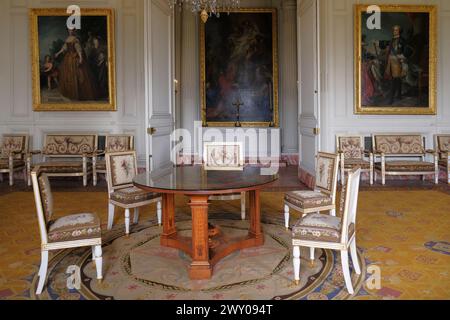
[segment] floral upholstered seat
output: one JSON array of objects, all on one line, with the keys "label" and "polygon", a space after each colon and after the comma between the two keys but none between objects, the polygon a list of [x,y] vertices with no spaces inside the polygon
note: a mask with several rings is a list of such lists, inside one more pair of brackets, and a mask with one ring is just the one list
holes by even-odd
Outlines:
[{"label": "floral upholstered seat", "polygon": [[447,181],[449,185],[450,183],[450,134],[440,134],[435,136],[435,148],[437,151],[439,155],[439,166],[445,169],[447,174]]},{"label": "floral upholstered seat", "polygon": [[138,188],[133,185],[133,178],[137,175],[138,171],[136,155],[136,151],[124,151],[124,152],[105,153],[108,191],[109,200],[108,215],[108,230],[112,230],[114,219],[115,207],[119,207],[125,209],[125,234],[130,235],[130,209],[134,209],[134,223],[138,223],[139,215],[139,208],[156,202],[158,223],[160,226],[162,222],[162,195],[145,191]]},{"label": "floral upholstered seat", "polygon": [[48,239],[50,243],[54,242],[82,240],[102,237],[101,236],[101,232],[100,221],[97,215],[86,213],[84,214],[77,214],[63,217],[49,223]]},{"label": "floral upholstered seat", "polygon": [[285,201],[291,203],[300,208],[306,209],[309,208],[314,208],[324,206],[332,205],[333,201],[332,196],[324,194],[320,192],[314,191],[294,191],[286,193],[285,197]]},{"label": "floral upholstered seat", "polygon": [[[318,214],[310,214],[300,219],[293,228],[293,239],[302,240],[320,241],[339,242],[341,239],[341,228],[342,230],[341,218],[323,214],[316,213]],[[354,232],[355,231],[354,224],[349,225],[349,237],[350,239]]]},{"label": "floral upholstered seat", "polygon": [[93,185],[96,186],[98,181],[98,174],[101,173],[106,174],[106,161],[102,158],[98,158],[105,155],[105,153],[119,152],[134,151],[134,135],[118,134],[111,134],[105,136],[105,150],[96,152],[93,158]]},{"label": "floral upholstered seat", "polygon": [[[433,175],[435,184],[439,182],[439,176],[438,153],[433,150],[426,150],[425,145],[425,138],[419,134],[373,134],[373,146],[376,159],[375,168],[376,172],[381,173],[383,186],[386,182],[386,175],[391,175],[395,176],[404,175],[418,175],[424,178],[428,175]],[[433,156],[433,162],[426,161],[427,154]]]},{"label": "floral upholstered seat", "polygon": [[298,211],[303,215],[325,211],[329,211],[332,216],[336,215],[335,201],[336,195],[338,170],[339,168],[339,155],[327,153],[319,152],[316,158],[316,169],[315,186],[314,190],[287,192],[284,198],[284,204],[285,226],[287,230],[289,228],[290,210],[291,208]]},{"label": "floral upholstered seat", "polygon": [[350,170],[356,167],[359,167],[364,170],[369,170],[371,169],[371,165],[370,161],[368,161],[361,159],[346,159],[344,162],[344,169]]},{"label": "floral upholstered seat", "polygon": [[36,294],[41,294],[46,280],[49,256],[49,251],[81,247],[92,247],[92,259],[95,263],[98,281],[102,279],[102,250],[101,225],[99,217],[93,213],[87,213],[73,214],[58,218],[53,218],[54,208],[51,188],[47,173],[41,173],[38,165],[31,173],[31,177],[33,188],[41,239],[41,264],[38,275],[39,279]]},{"label": "floral upholstered seat", "polygon": [[161,197],[161,195],[156,193],[147,192],[143,190],[136,187],[131,187],[129,188],[119,189],[110,194],[110,199],[112,200],[127,204],[139,203],[145,201],[155,199]]},{"label": "floral upholstered seat", "polygon": [[61,177],[83,177],[83,185],[87,186],[88,175],[92,172],[92,162],[90,161],[97,149],[98,142],[98,138],[96,134],[54,134],[46,134],[43,150],[31,151],[27,160],[30,167],[33,155],[42,155],[43,162],[35,164],[32,167],[40,167],[41,172],[45,172],[48,176]]},{"label": "floral upholstered seat", "polygon": [[4,173],[9,173],[9,183],[12,187],[14,183],[14,174],[16,171],[23,170],[24,174],[24,180],[27,180],[28,174],[28,169],[26,165],[25,159],[28,152],[28,146],[29,136],[26,134],[4,134],[3,137],[0,149],[0,176]]}]

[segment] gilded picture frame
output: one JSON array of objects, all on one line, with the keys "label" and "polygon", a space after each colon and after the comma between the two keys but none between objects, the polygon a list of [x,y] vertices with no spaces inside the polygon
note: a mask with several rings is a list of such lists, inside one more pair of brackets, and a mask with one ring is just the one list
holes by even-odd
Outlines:
[{"label": "gilded picture frame", "polygon": [[114,9],[104,8],[81,8],[80,16],[81,20],[81,29],[69,29],[66,22],[70,15],[65,8],[41,8],[29,10],[31,60],[32,64],[32,88],[33,110],[37,112],[52,111],[116,111],[116,82],[115,49],[115,14]]},{"label": "gilded picture frame", "polygon": [[[243,8],[241,9],[232,9],[228,12],[221,12],[220,18],[210,17],[206,23],[199,21],[200,28],[200,94],[202,122],[204,127],[279,127],[279,91],[278,46],[278,17],[276,8]],[[250,72],[239,71],[240,67],[236,53],[229,50],[230,46],[220,43],[229,43],[256,43],[252,49],[255,53],[252,67]],[[214,109],[217,111],[217,100],[209,98],[219,91],[220,73],[224,74],[224,78],[228,75],[233,63],[236,74],[236,78],[223,80],[231,82],[228,88],[232,88],[222,102],[225,107],[216,115],[212,115],[210,111]],[[255,81],[244,81],[237,79],[244,74],[253,75]],[[210,39],[214,39],[215,46],[209,43]],[[241,41],[244,37],[248,37],[245,41]],[[217,68],[225,68],[218,72]],[[258,80],[262,83],[258,88]],[[239,98],[232,100],[237,94]],[[259,93],[257,89],[264,88]]]},{"label": "gilded picture frame", "polygon": [[354,41],[355,79],[355,114],[360,115],[437,115],[436,103],[437,39],[437,7],[430,5],[379,5],[381,29],[369,26],[374,20],[368,21],[374,12],[367,12],[368,5],[355,5],[354,10],[355,15],[354,19],[355,27]]}]

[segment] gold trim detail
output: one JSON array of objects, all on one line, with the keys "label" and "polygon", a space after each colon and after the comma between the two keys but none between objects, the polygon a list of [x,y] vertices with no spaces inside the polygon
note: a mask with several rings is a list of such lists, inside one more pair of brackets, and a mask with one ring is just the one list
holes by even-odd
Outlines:
[{"label": "gold trim detail", "polygon": [[38,18],[41,16],[69,16],[65,8],[44,8],[42,9],[30,9],[29,13],[30,35],[30,41],[32,68],[33,110],[38,112],[47,111],[117,111],[116,99],[115,68],[115,16],[114,9],[103,9],[97,8],[81,9],[81,16],[107,16],[108,48],[108,60],[109,94],[109,103],[62,103],[54,104],[41,102],[40,79],[39,50],[38,27]]},{"label": "gold trim detail", "polygon": [[[278,17],[276,8],[242,8],[240,9],[233,9],[224,12],[239,13],[272,13],[272,38],[273,74],[273,101],[274,105],[273,118],[273,122],[240,122],[240,127],[272,127],[279,128],[279,84],[278,49]],[[201,112],[203,127],[235,127],[237,122],[206,122],[206,59],[205,36],[205,24],[200,22],[199,34],[200,54],[200,90]]]},{"label": "gold trim detail", "polygon": [[361,97],[361,81],[362,31],[361,27],[362,23],[362,13],[365,13],[368,5],[356,4],[354,12],[355,33],[354,34],[354,69],[355,89],[354,93],[355,107],[354,111],[356,115],[437,115],[437,110],[436,106],[437,100],[436,70],[437,60],[437,7],[432,5],[379,5],[381,12],[404,12],[425,13],[429,13],[429,42],[429,65],[430,63],[429,71],[430,75],[429,82],[429,107],[403,107],[381,106],[362,106]]}]

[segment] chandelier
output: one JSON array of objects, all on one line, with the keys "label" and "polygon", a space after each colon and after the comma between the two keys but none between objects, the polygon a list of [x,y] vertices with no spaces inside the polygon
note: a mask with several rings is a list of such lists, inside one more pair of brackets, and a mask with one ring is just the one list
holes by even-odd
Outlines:
[{"label": "chandelier", "polygon": [[169,4],[171,9],[177,7],[181,10],[184,5],[190,7],[192,12],[196,13],[200,12],[200,16],[202,21],[206,23],[209,17],[213,15],[220,18],[220,12],[229,12],[233,9],[238,8],[240,4],[240,0],[169,0]]}]

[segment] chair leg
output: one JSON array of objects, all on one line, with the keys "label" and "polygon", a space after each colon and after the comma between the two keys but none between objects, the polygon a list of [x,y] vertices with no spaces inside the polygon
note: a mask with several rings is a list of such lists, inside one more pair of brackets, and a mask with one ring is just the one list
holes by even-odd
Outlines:
[{"label": "chair leg", "polygon": [[244,220],[246,219],[246,194],[247,193],[243,192],[241,194],[241,219]]},{"label": "chair leg", "polygon": [[350,247],[350,251],[352,259],[353,264],[356,274],[361,274],[361,269],[359,263],[357,254],[356,239],[353,239],[352,243]]},{"label": "chair leg", "polygon": [[14,171],[9,171],[9,186],[13,186],[14,184]]},{"label": "chair leg", "polygon": [[95,251],[95,246],[92,246],[92,261],[95,263],[96,256]]},{"label": "chair leg", "polygon": [[157,204],[157,215],[158,225],[161,226],[162,224],[162,205],[161,201],[158,201]]},{"label": "chair leg", "polygon": [[314,247],[310,247],[310,259],[311,265],[314,265],[315,257],[315,249]]},{"label": "chair leg", "polygon": [[348,258],[348,251],[344,250],[341,250],[341,258],[342,268],[346,286],[348,291],[350,295],[354,294],[353,286],[352,285],[350,272]]},{"label": "chair leg", "polygon": [[115,210],[115,206],[113,204],[109,203],[108,214],[108,224],[107,229],[110,230],[112,229],[113,225]]},{"label": "chair leg", "polygon": [[48,264],[48,260],[49,252],[47,251],[42,251],[41,254],[41,264],[38,275],[39,275],[39,280],[37,288],[36,294],[39,295],[42,293],[44,285],[46,280]]},{"label": "chair leg", "polygon": [[134,224],[138,224],[139,220],[139,208],[135,208],[134,211],[134,220],[133,222]]},{"label": "chair leg", "polygon": [[127,236],[129,235],[130,231],[130,211],[127,207],[127,209],[125,209],[125,232]]},{"label": "chair leg", "polygon": [[369,174],[370,178],[370,185],[373,185],[374,183],[374,174],[373,170],[370,170]]},{"label": "chair leg", "polygon": [[97,245],[94,250],[95,252],[95,262],[97,274],[97,278],[98,280],[102,280],[103,279],[102,268],[102,249],[101,245]]},{"label": "chair leg", "polygon": [[294,277],[296,285],[299,285],[300,281],[300,247],[298,246],[294,246],[293,251],[293,255]]},{"label": "chair leg", "polygon": [[285,205],[284,209],[285,221],[285,226],[288,231],[289,228],[289,217],[290,219],[289,214],[289,206]]},{"label": "chair leg", "polygon": [[94,172],[93,175],[93,186],[96,186],[97,185],[98,177],[96,172]]}]

